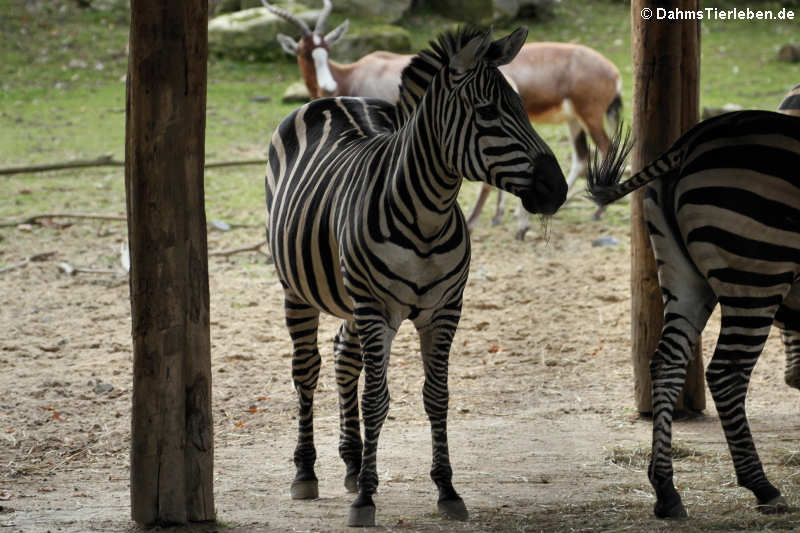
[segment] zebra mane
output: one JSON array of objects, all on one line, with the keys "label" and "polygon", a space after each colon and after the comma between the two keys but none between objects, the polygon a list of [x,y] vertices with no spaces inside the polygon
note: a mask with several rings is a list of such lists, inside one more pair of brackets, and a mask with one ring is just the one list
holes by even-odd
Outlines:
[{"label": "zebra mane", "polygon": [[400,124],[406,122],[416,108],[434,77],[444,66],[448,65],[452,57],[457,53],[469,42],[476,37],[486,35],[487,31],[473,26],[464,26],[456,30],[452,30],[439,35],[436,41],[429,42],[429,49],[423,50],[413,57],[409,65],[402,71],[399,97],[397,106]]}]

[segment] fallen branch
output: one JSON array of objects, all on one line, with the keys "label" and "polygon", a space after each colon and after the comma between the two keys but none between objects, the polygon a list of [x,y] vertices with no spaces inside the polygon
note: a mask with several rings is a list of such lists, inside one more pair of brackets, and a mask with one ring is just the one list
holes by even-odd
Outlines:
[{"label": "fallen branch", "polygon": [[256,244],[250,246],[232,249],[211,251],[207,254],[210,256],[223,256],[227,257],[235,254],[253,251],[264,253],[261,249],[267,242],[266,240],[262,240]]},{"label": "fallen branch", "polygon": [[68,213],[46,213],[31,216],[25,219],[18,221],[4,222],[0,222],[0,227],[15,227],[24,224],[36,224],[40,220],[44,219],[61,218],[86,219],[121,221],[127,220],[125,216],[112,215],[90,214],[76,213],[72,214]]},{"label": "fallen branch", "polygon": [[[77,160],[47,164],[4,168],[0,168],[0,175],[11,175],[25,173],[39,173],[43,172],[81,168],[108,166],[121,167],[125,165],[125,161],[114,160],[112,155],[108,154],[94,159],[84,160]],[[254,165],[264,165],[267,163],[266,159],[250,159],[246,160],[213,162],[206,163],[204,168],[209,169],[235,166]]]},{"label": "fallen branch", "polygon": [[0,274],[2,274],[16,269],[21,268],[32,262],[43,261],[54,255],[55,255],[55,251],[34,254],[22,261],[8,266],[0,269]]}]

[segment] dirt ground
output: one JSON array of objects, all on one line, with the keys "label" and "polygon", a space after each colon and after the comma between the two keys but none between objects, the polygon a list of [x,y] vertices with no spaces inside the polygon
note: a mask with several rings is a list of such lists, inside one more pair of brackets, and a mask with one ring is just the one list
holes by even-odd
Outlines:
[{"label": "dirt ground", "polygon": [[[422,372],[413,328],[407,323],[394,342],[389,374],[392,404],[380,441],[377,519],[380,531],[588,531],[785,530],[800,527],[800,512],[771,518],[757,514],[751,493],[738,487],[712,402],[701,417],[676,422],[675,437],[684,457],[676,462],[677,483],[692,519],[679,523],[652,519],[653,496],[645,475],[651,423],[638,415],[633,406],[630,346],[628,229],[602,222],[568,221],[561,216],[550,225],[548,239],[536,224],[524,244],[512,240],[513,222],[495,228],[481,227],[474,236],[473,259],[462,319],[451,354],[449,435],[455,482],[471,513],[468,523],[447,523],[435,513],[436,490],[429,478],[431,440],[421,401]],[[36,253],[55,252],[42,260],[0,275],[0,532],[43,532],[138,531],[130,519],[128,487],[132,356],[127,278],[106,274],[65,274],[56,267],[61,262],[92,268],[116,268],[119,247],[125,236],[125,223],[78,220],[64,226],[52,224],[0,229],[5,244],[0,261],[8,265]],[[196,526],[191,531],[283,532],[343,531],[351,496],[342,487],[344,468],[337,455],[337,415],[331,344],[337,321],[325,319],[320,337],[325,359],[315,407],[321,499],[302,503],[289,499],[295,429],[295,398],[290,379],[290,341],[283,325],[281,287],[263,254],[249,253],[211,259],[213,410],[215,434],[215,501],[219,523]],[[797,471],[800,394],[783,385],[783,350],[775,331],[753,375],[748,412],[767,473],[794,505],[800,502]],[[209,233],[209,249],[233,248],[261,240],[261,227]],[[719,325],[715,314],[704,338],[705,355],[710,355]],[[592,247],[592,240],[609,235],[620,241],[616,246]],[[578,202],[567,209],[590,209]]]}]

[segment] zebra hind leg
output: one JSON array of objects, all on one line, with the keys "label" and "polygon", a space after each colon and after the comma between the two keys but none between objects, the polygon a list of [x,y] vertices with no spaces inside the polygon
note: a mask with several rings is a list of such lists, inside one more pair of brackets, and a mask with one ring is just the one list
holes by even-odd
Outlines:
[{"label": "zebra hind leg", "polygon": [[317,343],[317,331],[319,320],[319,311],[293,297],[287,293],[285,301],[286,322],[293,342],[292,376],[299,403],[298,424],[298,437],[294,455],[294,461],[296,468],[296,476],[291,485],[291,498],[296,499],[318,499],[318,481],[314,471],[314,464],[316,460],[316,453],[313,436],[313,397],[317,385],[320,367],[320,356]]},{"label": "zebra hind leg", "polygon": [[450,348],[460,315],[460,301],[457,305],[444,309],[426,326],[418,329],[425,374],[423,389],[424,408],[431,424],[432,450],[432,462],[431,477],[438,489],[439,495],[437,507],[441,515],[447,519],[464,521],[468,519],[469,514],[464,502],[452,486],[452,470],[450,462],[447,435],[447,415],[449,399],[448,384],[448,365]]},{"label": "zebra hind leg", "polygon": [[[673,484],[672,443],[672,424],[674,411],[679,394],[685,382],[686,370],[690,358],[693,353],[699,334],[708,318],[710,311],[706,311],[704,315],[690,321],[684,314],[673,312],[670,306],[671,301],[667,303],[661,337],[650,364],[650,371],[652,383],[653,423],[651,459],[648,470],[648,477],[656,493],[657,500],[654,507],[654,514],[659,518],[685,518],[687,514],[680,497]],[[697,308],[708,309],[701,303]]]},{"label": "zebra hind leg", "polygon": [[767,480],[750,431],[745,409],[745,400],[751,373],[767,339],[773,319],[774,309],[747,310],[747,316],[743,316],[742,310],[722,305],[721,329],[716,349],[706,371],[707,382],[716,406],[733,461],[739,485],[751,490],[757,498],[759,510],[765,513],[788,512],[788,505],[778,489]]},{"label": "zebra hind leg", "polygon": [[356,492],[358,476],[361,468],[363,447],[361,437],[358,398],[358,384],[363,365],[359,340],[353,324],[345,322],[341,325],[334,341],[335,363],[335,371],[339,395],[340,423],[340,433],[339,454],[345,463],[346,471],[344,486],[350,492]]}]

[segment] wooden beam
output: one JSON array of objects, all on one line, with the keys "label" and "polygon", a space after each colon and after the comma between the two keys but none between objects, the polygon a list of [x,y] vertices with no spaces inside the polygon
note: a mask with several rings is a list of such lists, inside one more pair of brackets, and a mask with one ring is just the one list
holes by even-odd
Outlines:
[{"label": "wooden beam", "polygon": [[[697,121],[699,97],[699,22],[690,20],[677,22],[655,19],[656,8],[691,10],[699,10],[699,0],[672,0],[666,1],[632,0],[632,47],[634,71],[633,120],[633,135],[636,141],[632,154],[632,170],[636,172],[667,149],[687,129]],[[644,218],[643,205],[644,190],[634,192],[631,202],[631,227],[632,355],[634,371],[634,394],[638,412],[649,414],[652,410],[652,385],[649,372],[650,360],[659,340],[663,323],[663,309],[655,262]],[[698,411],[705,408],[705,398],[702,359],[698,351],[687,369],[687,381],[676,409]],[[647,19],[647,9],[653,17]]]},{"label": "wooden beam", "polygon": [[130,287],[134,363],[131,464],[131,518],[143,525],[163,525],[215,519],[212,488],[213,432],[212,426],[207,245],[203,177],[206,95],[207,29],[207,0],[168,2],[161,0],[131,0],[130,60],[127,80],[125,177],[131,266]]}]

